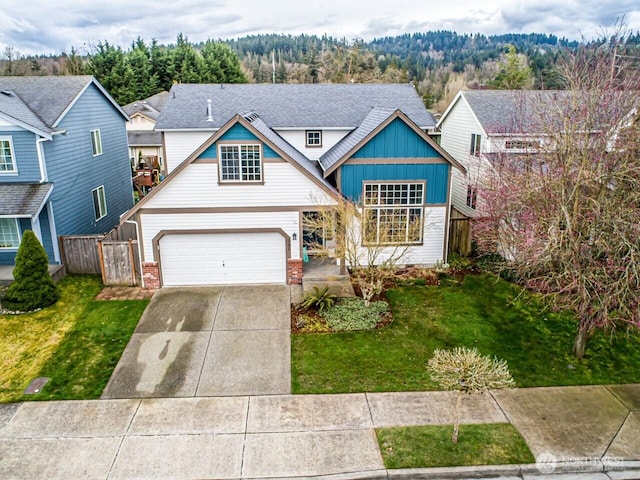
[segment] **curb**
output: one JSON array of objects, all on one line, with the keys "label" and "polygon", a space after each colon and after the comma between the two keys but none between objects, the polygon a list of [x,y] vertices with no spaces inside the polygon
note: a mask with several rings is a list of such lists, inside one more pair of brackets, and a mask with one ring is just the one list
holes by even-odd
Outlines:
[{"label": "curb", "polygon": [[634,476],[619,475],[615,477],[622,479],[640,478],[640,461],[625,461],[615,462],[598,460],[581,464],[577,462],[558,462],[552,471],[541,471],[542,466],[535,464],[494,465],[472,466],[446,467],[376,470],[371,471],[295,477],[270,478],[269,480],[414,480],[447,480],[477,478],[489,479],[498,477],[521,478],[525,475],[534,475],[542,477],[546,475],[569,473],[598,473],[631,472]]}]

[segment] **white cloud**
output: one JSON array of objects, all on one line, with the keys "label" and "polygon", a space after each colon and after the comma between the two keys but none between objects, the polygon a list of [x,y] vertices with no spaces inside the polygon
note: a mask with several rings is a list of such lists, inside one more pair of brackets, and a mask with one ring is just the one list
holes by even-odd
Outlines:
[{"label": "white cloud", "polygon": [[417,2],[413,0],[396,0],[379,5],[366,0],[326,0],[312,4],[295,0],[272,0],[268,2],[251,0],[177,0],[170,2],[159,0],[108,0],[104,2],[89,0],[4,0],[0,24],[0,50],[10,45],[22,53],[57,53],[74,47],[81,50],[104,40],[126,47],[139,36],[148,41],[155,37],[160,43],[174,42],[178,32],[182,32],[193,41],[203,41],[209,38],[222,39],[260,33],[325,34],[350,40],[359,36],[367,40],[375,37],[436,30],[451,30],[461,33],[497,34],[510,32],[519,33],[551,33],[572,39],[591,38],[612,27],[622,15],[632,30],[640,30],[640,6],[636,0],[614,0],[607,2],[592,0],[567,0],[562,3],[552,0],[525,1],[489,0],[481,2],[466,0],[450,0],[446,2]]}]

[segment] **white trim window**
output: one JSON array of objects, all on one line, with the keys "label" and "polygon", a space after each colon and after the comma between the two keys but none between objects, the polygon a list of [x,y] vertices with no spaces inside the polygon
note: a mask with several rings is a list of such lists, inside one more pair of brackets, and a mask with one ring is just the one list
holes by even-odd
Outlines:
[{"label": "white trim window", "polygon": [[95,220],[97,221],[103,218],[107,215],[107,205],[104,184],[91,191],[92,192]]},{"label": "white trim window", "polygon": [[306,130],[306,147],[322,147],[322,131],[318,130]]},{"label": "white trim window", "polygon": [[364,244],[379,245],[418,244],[422,243],[422,237],[425,194],[425,183],[420,181],[415,183],[364,183]]},{"label": "white trim window", "polygon": [[219,146],[220,170],[220,182],[262,182],[262,161],[261,146],[257,144],[239,145],[223,144]]},{"label": "white trim window", "polygon": [[477,186],[469,184],[468,186],[467,184],[467,192],[466,205],[472,209],[476,210],[477,204]]},{"label": "white trim window", "polygon": [[480,134],[477,134],[473,133],[472,135],[471,133],[470,155],[476,156],[476,157],[480,156],[481,148],[481,140],[482,138]]},{"label": "white trim window", "polygon": [[101,134],[99,129],[95,129],[90,131],[91,136],[92,152],[94,157],[97,156],[102,155],[103,152],[101,138]]},{"label": "white trim window", "polygon": [[19,248],[20,243],[20,233],[17,218],[0,218],[0,250],[5,249],[10,249],[14,250]]},{"label": "white trim window", "polygon": [[5,173],[16,173],[17,171],[13,147],[11,137],[5,138],[0,138],[0,174]]}]

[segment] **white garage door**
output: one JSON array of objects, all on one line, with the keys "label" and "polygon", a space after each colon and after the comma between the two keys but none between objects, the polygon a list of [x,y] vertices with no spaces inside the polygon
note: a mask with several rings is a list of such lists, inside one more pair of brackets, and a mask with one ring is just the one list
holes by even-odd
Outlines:
[{"label": "white garage door", "polygon": [[233,284],[286,283],[286,249],[284,236],[274,232],[262,233],[167,234],[159,241],[163,285],[172,286]]}]

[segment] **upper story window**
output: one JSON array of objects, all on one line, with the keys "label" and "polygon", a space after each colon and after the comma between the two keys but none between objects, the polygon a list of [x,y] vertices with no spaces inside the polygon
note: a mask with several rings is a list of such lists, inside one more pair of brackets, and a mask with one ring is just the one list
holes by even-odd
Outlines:
[{"label": "upper story window", "polygon": [[372,245],[417,244],[422,242],[422,232],[425,191],[425,183],[364,183],[364,243]]},{"label": "upper story window", "polygon": [[505,149],[512,150],[534,150],[540,148],[540,142],[533,140],[507,140],[505,143]]},{"label": "upper story window", "polygon": [[318,130],[307,130],[306,133],[306,147],[322,147],[322,132]]},{"label": "upper story window", "polygon": [[481,135],[477,134],[471,134],[470,155],[476,156],[480,156],[481,144]]},{"label": "upper story window", "polygon": [[103,154],[102,145],[100,131],[100,129],[90,130],[92,147],[93,156],[97,156]]},{"label": "upper story window", "polygon": [[0,249],[17,249],[20,244],[20,234],[17,219],[13,218],[0,218]]},{"label": "upper story window", "polygon": [[92,191],[95,217],[96,222],[97,221],[103,218],[107,215],[107,208],[105,190],[103,185],[102,185]]},{"label": "upper story window", "polygon": [[474,185],[468,185],[467,188],[467,192],[466,205],[471,208],[475,210],[477,206],[477,187]]},{"label": "upper story window", "polygon": [[260,145],[236,145],[224,144],[219,146],[220,170],[220,182],[262,182],[262,175],[261,149]]},{"label": "upper story window", "polygon": [[15,160],[13,152],[12,143],[10,138],[0,138],[0,173],[13,173],[17,172]]}]

